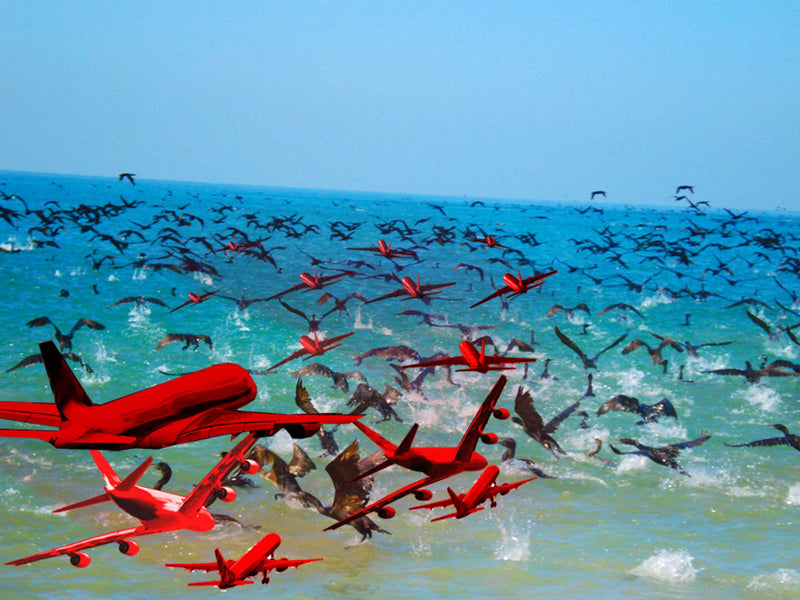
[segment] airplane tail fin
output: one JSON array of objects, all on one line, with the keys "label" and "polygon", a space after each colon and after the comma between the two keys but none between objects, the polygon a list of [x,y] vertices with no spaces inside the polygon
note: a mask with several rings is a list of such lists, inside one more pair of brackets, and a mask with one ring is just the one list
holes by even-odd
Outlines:
[{"label": "airplane tail fin", "polygon": [[397,445],[396,454],[400,454],[408,452],[411,448],[416,434],[419,426],[415,423],[398,446]]},{"label": "airplane tail fin", "polygon": [[455,493],[453,489],[447,486],[447,491],[453,504],[453,505],[459,515],[463,511],[464,505],[459,495]]},{"label": "airplane tail fin", "polygon": [[47,341],[39,344],[40,350],[54,397],[55,404],[63,421],[68,421],[73,410],[78,406],[94,406],[75,375],[66,363],[63,357],[52,341]]},{"label": "airplane tail fin", "polygon": [[102,454],[96,450],[89,450],[98,467],[104,480],[106,487],[115,488],[121,483],[121,480]]},{"label": "airplane tail fin", "polygon": [[116,489],[120,491],[127,491],[132,489],[153,462],[153,457],[149,457],[116,486]]},{"label": "airplane tail fin", "polygon": [[219,549],[215,549],[215,556],[220,575],[221,580],[225,580],[229,578],[231,574],[228,566],[222,554]]}]

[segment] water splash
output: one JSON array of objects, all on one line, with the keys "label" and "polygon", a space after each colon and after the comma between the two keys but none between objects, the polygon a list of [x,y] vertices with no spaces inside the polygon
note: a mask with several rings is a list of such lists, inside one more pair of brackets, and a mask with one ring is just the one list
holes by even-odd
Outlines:
[{"label": "water splash", "polygon": [[495,556],[498,560],[513,561],[519,562],[527,560],[530,556],[530,531],[531,527],[530,523],[525,523],[510,529],[500,526],[501,539],[495,548]]},{"label": "water splash", "polygon": [[752,590],[766,590],[778,588],[800,588],[800,572],[790,569],[778,569],[776,572],[759,575],[754,578],[747,587]]},{"label": "water splash", "polygon": [[694,558],[685,550],[672,551],[663,549],[645,560],[631,571],[632,574],[671,583],[690,583],[695,581],[698,570],[694,568],[693,563]]},{"label": "water splash", "polygon": [[785,501],[786,504],[796,506],[800,505],[800,481],[790,487]]}]

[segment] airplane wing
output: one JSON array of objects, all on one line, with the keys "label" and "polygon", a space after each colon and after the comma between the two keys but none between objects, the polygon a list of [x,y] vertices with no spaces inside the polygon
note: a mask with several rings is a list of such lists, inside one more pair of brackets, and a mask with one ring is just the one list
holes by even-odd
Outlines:
[{"label": "airplane wing", "polygon": [[455,461],[468,461],[475,450],[478,441],[492,413],[495,409],[495,405],[501,394],[505,386],[507,380],[504,375],[500,375],[497,381],[489,393],[479,409],[461,441],[456,452]]},{"label": "airplane wing", "polygon": [[327,350],[331,346],[337,342],[350,336],[354,335],[354,332],[351,332],[344,334],[323,340],[320,342]]},{"label": "airplane wing", "polygon": [[409,510],[417,510],[424,509],[431,510],[436,508],[440,508],[444,507],[451,506],[453,503],[452,499],[449,498],[430,503],[414,506],[409,508]]},{"label": "airplane wing", "polygon": [[149,529],[142,525],[136,527],[110,532],[88,538],[84,540],[72,543],[47,551],[11,561],[5,563],[8,565],[18,566],[58,556],[67,555],[73,555],[81,551],[98,546],[114,542],[119,542],[125,539],[137,536],[159,533],[159,529]]},{"label": "airplane wing", "polygon": [[333,530],[338,528],[368,514],[382,509],[395,501],[415,492],[421,488],[444,479],[446,477],[425,477],[394,492],[354,513],[324,529],[324,531]]},{"label": "airplane wing", "polygon": [[196,512],[205,506],[208,499],[220,487],[222,482],[237,466],[243,462],[245,456],[255,443],[259,436],[254,433],[249,433],[230,451],[222,459],[185,497],[179,510],[184,514]]},{"label": "airplane wing", "polygon": [[302,283],[296,284],[266,299],[267,300],[272,300],[283,296],[287,294],[301,289],[307,287],[306,284],[301,282]]},{"label": "airplane wing", "polygon": [[490,355],[484,357],[486,363],[490,365],[491,364],[514,364],[535,362],[537,360],[534,358],[516,357],[511,357],[496,355]]},{"label": "airplane wing", "polygon": [[470,306],[470,308],[473,308],[503,294],[510,292],[511,290],[509,286],[505,286],[498,289],[494,292],[488,296]]},{"label": "airplane wing", "polygon": [[418,367],[423,368],[433,366],[448,366],[467,365],[466,361],[463,357],[460,356],[456,357],[445,357],[441,359],[421,362],[412,364],[400,365],[396,365],[397,369],[402,369]]},{"label": "airplane wing", "polygon": [[379,297],[367,301],[363,304],[367,304],[395,297],[401,296],[408,293],[405,288],[401,288],[394,291]]},{"label": "airplane wing", "polygon": [[267,369],[268,372],[273,370],[280,366],[295,359],[310,353],[304,348],[293,353],[286,358],[273,365]]},{"label": "airplane wing", "polygon": [[281,429],[286,429],[293,438],[304,438],[315,434],[322,425],[335,425],[353,423],[363,415],[348,415],[336,413],[302,414],[290,414],[268,413],[222,409],[212,409],[185,426],[177,435],[175,443],[178,444],[225,435],[237,435],[242,433],[257,432],[265,436],[273,435]]},{"label": "airplane wing", "polygon": [[295,559],[282,558],[278,559],[267,559],[262,562],[255,571],[260,572],[265,574],[272,570],[282,571],[290,567],[298,568],[300,566],[312,562],[324,560],[322,558],[304,559]]}]

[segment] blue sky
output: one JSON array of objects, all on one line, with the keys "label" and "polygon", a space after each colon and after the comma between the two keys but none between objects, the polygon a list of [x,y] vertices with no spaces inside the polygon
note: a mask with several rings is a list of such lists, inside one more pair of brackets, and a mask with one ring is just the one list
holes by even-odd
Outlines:
[{"label": "blue sky", "polygon": [[694,184],[696,198],[721,208],[800,208],[800,5],[794,2],[299,2],[0,2],[0,79],[4,87],[0,102],[0,169],[110,176],[130,170],[145,178],[495,198],[583,201],[596,189],[607,190],[607,202],[673,205],[676,185]]}]

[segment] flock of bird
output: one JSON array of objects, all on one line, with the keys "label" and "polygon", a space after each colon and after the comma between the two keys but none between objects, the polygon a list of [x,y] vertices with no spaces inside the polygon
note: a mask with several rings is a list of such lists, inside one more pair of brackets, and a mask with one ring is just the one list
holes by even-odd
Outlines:
[{"label": "flock of bird", "polygon": [[[679,416],[669,397],[650,403],[625,393],[604,367],[612,354],[653,378],[683,384],[739,376],[749,385],[770,377],[798,382],[800,362],[767,354],[763,348],[787,347],[796,354],[800,329],[800,233],[743,211],[711,210],[707,201],[695,201],[693,186],[678,186],[673,199],[680,204],[673,222],[649,222],[645,212],[637,225],[619,225],[595,199],[607,196],[601,189],[574,209],[576,238],[558,239],[547,237],[548,207],[521,204],[513,223],[498,222],[489,202],[425,204],[415,207],[416,220],[382,214],[378,203],[366,213],[345,200],[333,201],[339,219],[320,221],[297,200],[252,199],[222,192],[215,198],[171,195],[155,200],[145,185],[117,187],[134,181],[133,174],[122,173],[117,184],[96,190],[96,197],[115,196],[114,200],[93,204],[24,198],[4,188],[0,202],[4,264],[33,251],[59,262],[80,264],[89,275],[97,313],[112,319],[120,306],[146,309],[151,320],[182,327],[168,332],[144,354],[206,348],[208,362],[219,345],[210,332],[191,329],[209,319],[195,316],[223,305],[265,322],[278,321],[297,334],[271,342],[269,369],[254,367],[248,370],[293,391],[297,408],[310,414],[319,410],[305,386],[311,378],[324,376],[354,414],[375,414],[380,423],[413,419],[408,398],[429,402],[445,388],[461,389],[466,379],[443,366],[406,370],[402,366],[454,354],[460,338],[504,356],[527,356],[539,362],[518,367],[508,375],[518,381],[514,399],[514,428],[503,432],[501,463],[544,479],[558,476],[540,461],[514,456],[523,438],[540,444],[549,463],[570,456],[556,436],[570,418],[575,428],[588,429],[611,411],[633,413],[639,418],[606,447],[598,436],[584,455],[604,469],[614,465],[616,456],[635,454],[689,476],[677,460],[679,452],[705,444],[712,436],[703,429],[696,438],[650,447],[634,436],[647,425]],[[355,479],[381,459],[380,452],[363,457],[357,440],[339,448],[344,431],[319,431],[318,444],[334,489],[330,505],[302,487],[300,481],[314,462],[297,443],[290,462],[260,444],[250,454],[279,494],[337,521],[367,504],[374,477]],[[50,328],[65,356],[90,373],[86,349],[93,332],[110,331],[97,315],[72,314],[65,321],[76,323],[66,334],[48,313],[70,314],[69,300],[76,290],[62,289],[36,306],[17,307],[26,317],[10,335],[22,340],[25,328]],[[366,317],[408,333],[377,347],[359,347],[360,330],[336,349],[321,347],[324,340],[349,336]],[[535,405],[554,381],[583,381],[573,400],[547,421]],[[497,290],[505,273],[512,278],[558,271],[533,293],[495,296],[478,309],[473,302]],[[689,359],[738,345],[741,352],[748,352],[753,351],[745,364],[695,370],[691,381],[685,372]],[[729,327],[718,339],[692,340],[691,317],[735,320],[745,339]],[[782,424],[764,422],[783,434],[754,441],[733,440],[725,446],[752,448],[786,445],[800,451],[800,438]],[[311,341],[305,353],[316,360],[291,369],[282,348],[291,348],[301,334]],[[8,365],[7,378],[42,360],[32,344]],[[365,538],[386,530],[366,516],[350,524]],[[652,317],[664,307],[681,315],[666,331],[651,331],[648,322],[666,323],[666,317]],[[586,407],[598,393],[598,377],[604,396],[592,411]],[[469,379],[478,396],[490,381]],[[412,335],[424,329],[424,346]],[[251,355],[246,354],[232,359],[246,364]],[[591,306],[599,298],[608,300],[603,307]],[[241,476],[233,484],[252,485]]]}]

